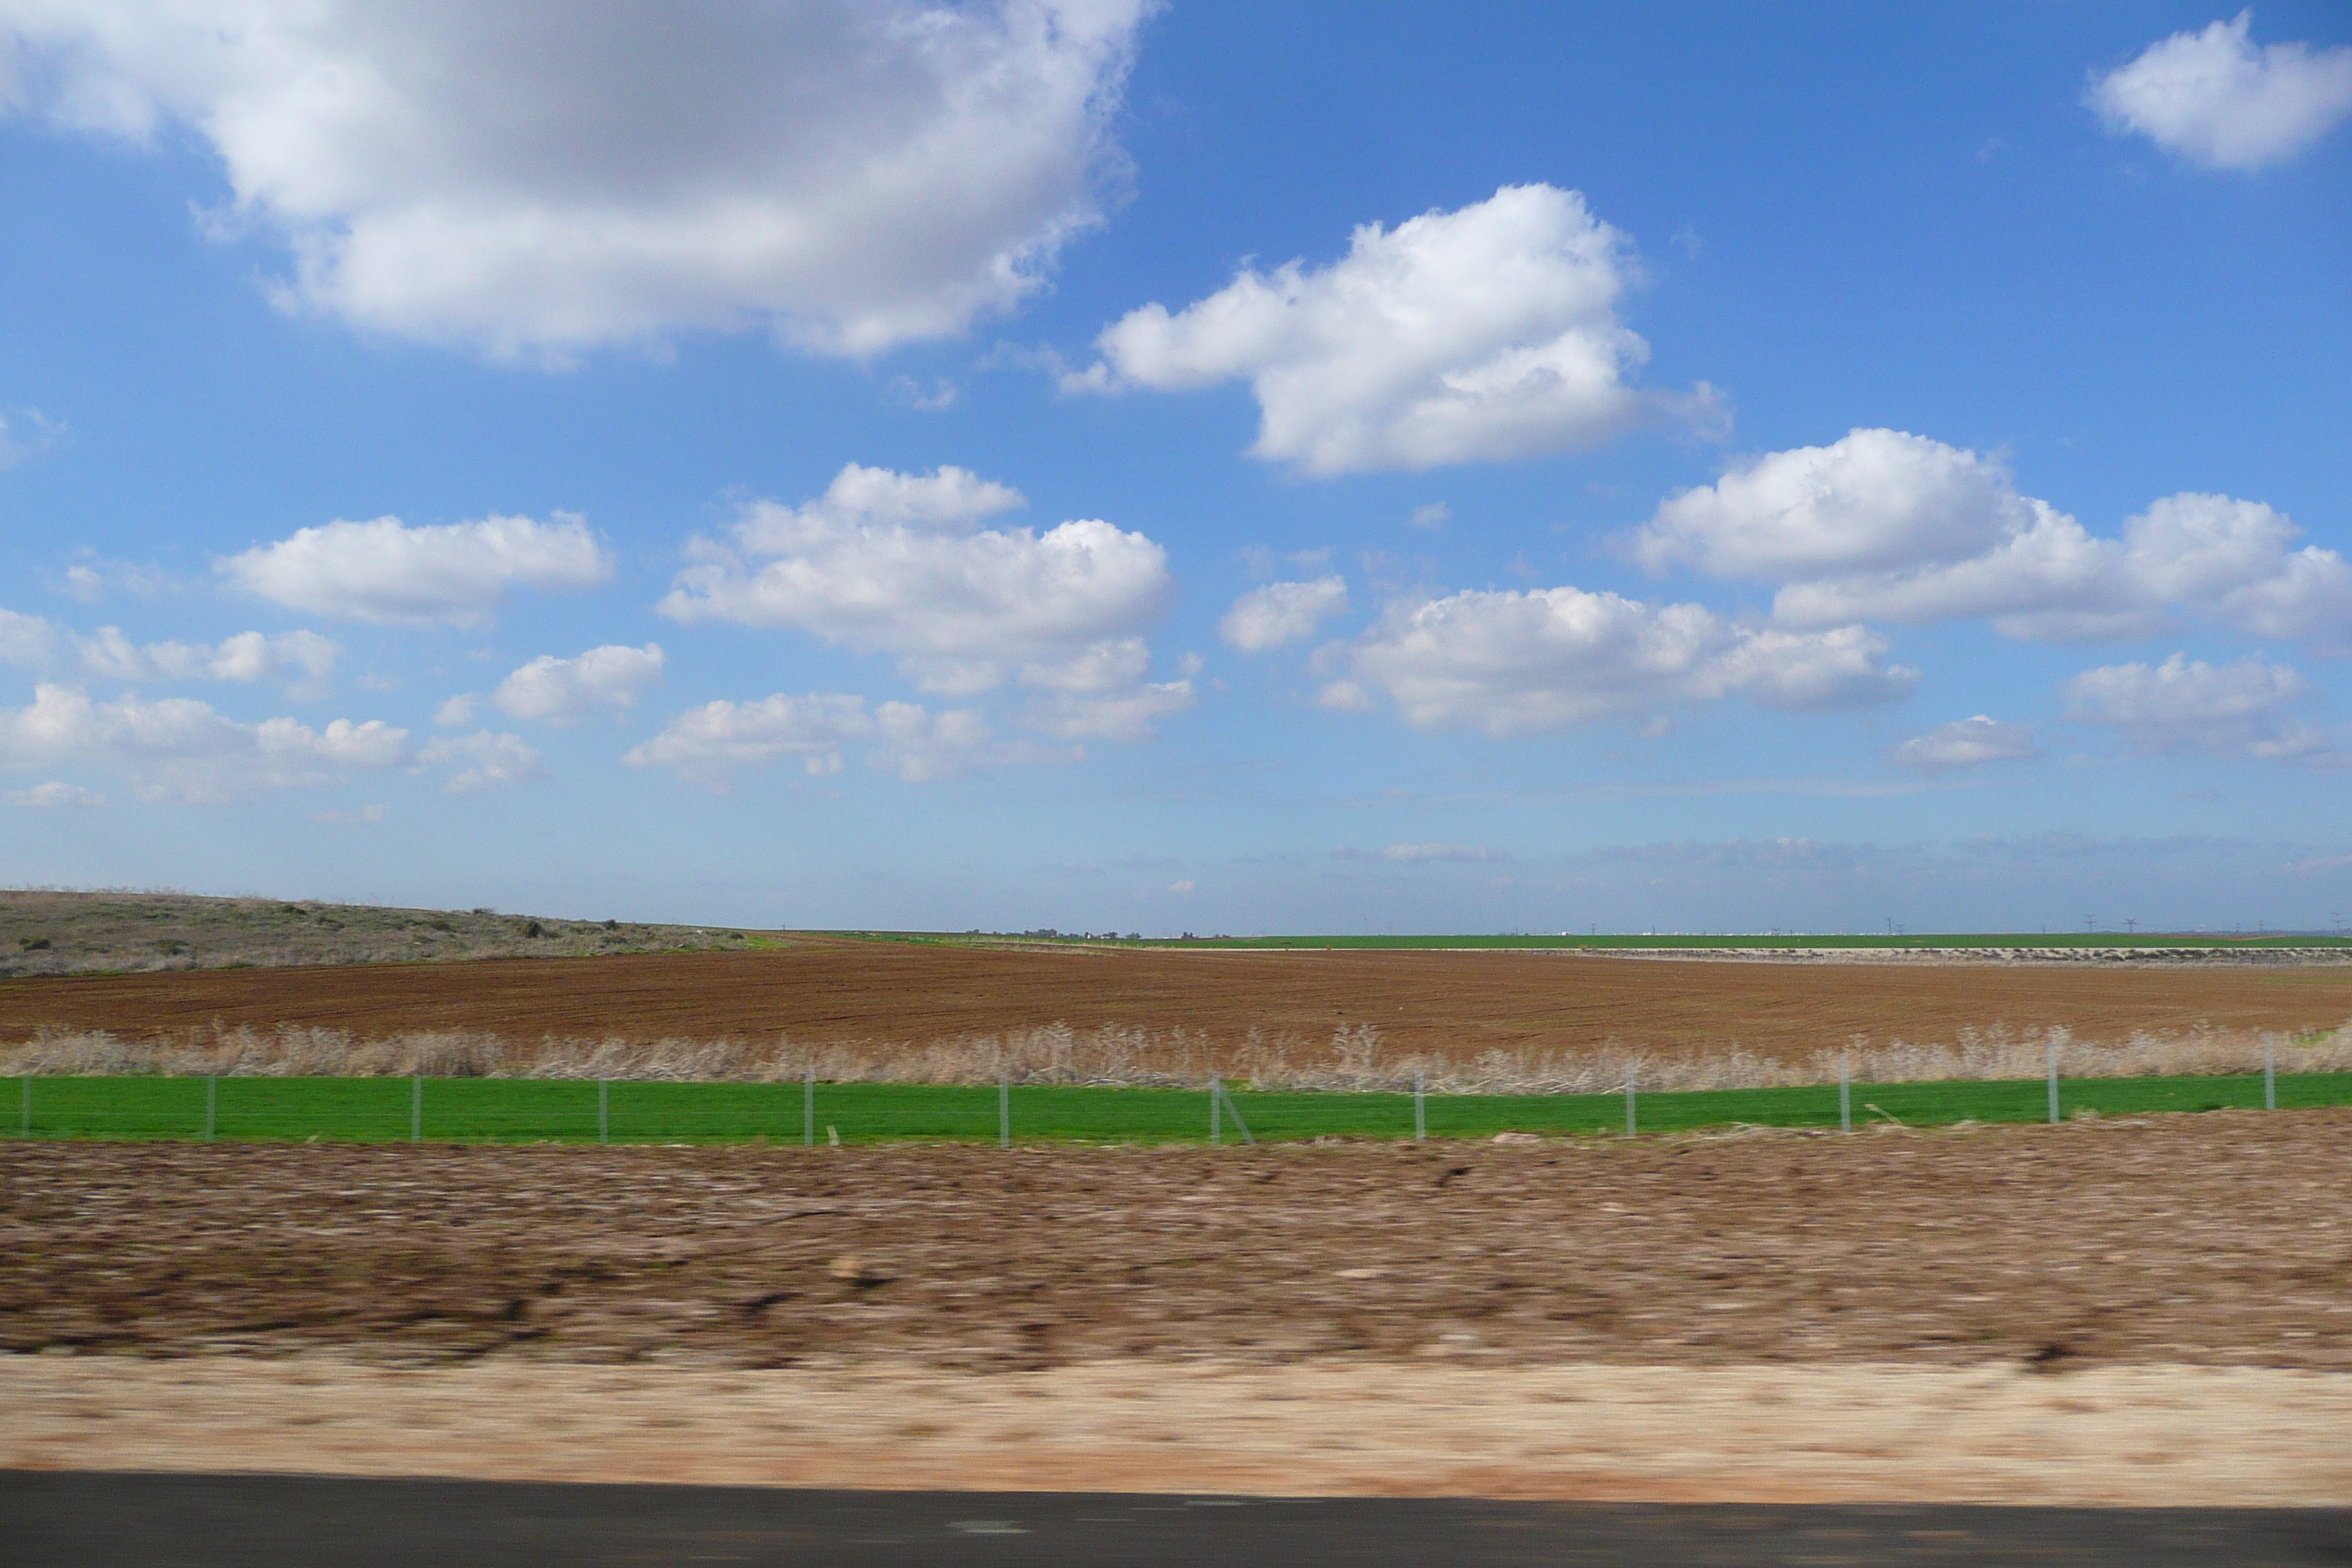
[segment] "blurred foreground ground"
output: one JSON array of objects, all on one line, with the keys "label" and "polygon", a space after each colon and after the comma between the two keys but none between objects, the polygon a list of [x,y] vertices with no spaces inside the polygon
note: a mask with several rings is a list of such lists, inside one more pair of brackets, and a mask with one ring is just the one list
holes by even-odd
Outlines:
[{"label": "blurred foreground ground", "polygon": [[856,1486],[1699,1499],[2311,1503],[2352,1500],[2352,1111],[2242,1113],[1953,1132],[1188,1150],[492,1148],[15,1144],[1,1148],[0,1395],[9,1410],[0,1464],[37,1468],[235,1468]]},{"label": "blurred foreground ground", "polygon": [[0,1143],[0,1350],[162,1356],[331,1352],[397,1366],[510,1359],[757,1369],[883,1357],[952,1370],[1033,1370],[1116,1356],[1275,1363],[1328,1356],[1454,1360],[1477,1364],[1843,1362],[2228,1364],[2352,1372],[2352,1109],[2189,1115],[1966,1131],[1602,1138],[1488,1144],[1386,1143],[1162,1148],[478,1146]]}]

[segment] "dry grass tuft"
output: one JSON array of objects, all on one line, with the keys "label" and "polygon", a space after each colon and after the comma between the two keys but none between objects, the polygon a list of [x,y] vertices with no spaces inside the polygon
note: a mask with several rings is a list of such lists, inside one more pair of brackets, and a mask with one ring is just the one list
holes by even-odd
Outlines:
[{"label": "dry grass tuft", "polygon": [[1262,1089],[1406,1091],[1420,1076],[1433,1092],[1493,1094],[1599,1093],[1622,1089],[1630,1069],[1646,1091],[1733,1089],[1833,1083],[1844,1058],[1857,1082],[2021,1079],[2042,1076],[2053,1041],[2068,1078],[2226,1075],[2261,1070],[2266,1047],[2282,1073],[2352,1071],[2352,1025],[2324,1035],[2291,1036],[2219,1030],[2135,1035],[2118,1043],[2075,1042],[2064,1030],[2024,1034],[1965,1030],[1956,1045],[1860,1040],[1792,1062],[1738,1050],[1673,1054],[1607,1045],[1584,1052],[1492,1051],[1469,1059],[1387,1052],[1371,1026],[1342,1027],[1323,1043],[1254,1033],[1238,1047],[1220,1048],[1203,1033],[1113,1026],[1085,1030],[1060,1025],[1002,1034],[893,1044],[669,1038],[652,1042],[547,1037],[531,1043],[480,1032],[422,1031],[372,1037],[317,1027],[197,1029],[154,1040],[125,1040],[102,1031],[45,1030],[19,1045],[0,1046],[0,1073],[52,1075],[405,1076],[744,1081],[793,1080],[812,1071],[826,1081],[978,1086],[1007,1073],[1020,1085],[1194,1086],[1213,1069]]}]

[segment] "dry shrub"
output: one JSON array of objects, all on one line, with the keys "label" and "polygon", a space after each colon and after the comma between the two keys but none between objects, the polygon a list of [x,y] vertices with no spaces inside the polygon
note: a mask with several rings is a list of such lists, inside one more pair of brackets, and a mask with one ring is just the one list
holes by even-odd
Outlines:
[{"label": "dry shrub", "polygon": [[1295,1036],[1251,1035],[1224,1047],[1200,1032],[1112,1026],[1084,1030],[1056,1026],[917,1043],[713,1039],[515,1039],[484,1033],[423,1031],[372,1037],[317,1027],[196,1029],[157,1039],[124,1040],[104,1032],[42,1030],[30,1040],[0,1047],[0,1073],[58,1075],[401,1076],[772,1081],[814,1074],[824,1081],[960,1085],[993,1083],[1002,1073],[1022,1085],[1191,1086],[1213,1070],[1263,1089],[1404,1091],[1420,1078],[1435,1093],[1598,1093],[1622,1089],[1629,1072],[1645,1091],[1731,1089],[1833,1083],[1844,1060],[1857,1082],[1899,1082],[2036,1079],[2055,1044],[2064,1075],[2076,1078],[2222,1075],[2259,1071],[2267,1047],[2281,1072],[2352,1071],[2352,1024],[2326,1035],[2295,1037],[2222,1030],[2135,1035],[2116,1043],[2074,1042],[2063,1029],[2031,1035],[1964,1030],[1958,1044],[1855,1041],[1791,1062],[1743,1051],[1664,1053],[1608,1045],[1581,1052],[1492,1050],[1469,1058],[1387,1054],[1374,1027],[1344,1027],[1318,1045]]}]

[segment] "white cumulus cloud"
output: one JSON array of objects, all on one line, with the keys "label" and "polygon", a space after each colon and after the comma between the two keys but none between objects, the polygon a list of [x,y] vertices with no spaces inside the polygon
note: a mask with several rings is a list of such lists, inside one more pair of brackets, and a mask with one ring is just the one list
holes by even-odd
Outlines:
[{"label": "white cumulus cloud", "polygon": [[1741,696],[1765,707],[1799,710],[1857,707],[1900,699],[1916,685],[1917,671],[1885,662],[1885,642],[1860,626],[1802,633],[1742,626],[1692,604],[1655,605],[1566,586],[1538,591],[1474,591],[1391,606],[1375,626],[1334,656],[1347,672],[1323,694],[1327,705],[1349,710],[1368,707],[1374,689],[1388,694],[1409,722],[1424,727],[1468,726],[1498,735],[1560,729],[1631,710]]},{"label": "white cumulus cloud", "polygon": [[2095,668],[2074,677],[2063,687],[2070,719],[2116,731],[2138,754],[2242,756],[2284,760],[2314,759],[2330,750],[2319,731],[2293,717],[2292,710],[2310,696],[2309,684],[2292,668],[2251,659],[2221,666],[2189,660],[2178,652],[2159,665],[2131,663]]},{"label": "white cumulus cloud", "polygon": [[1021,722],[1061,740],[1143,741],[1153,735],[1158,720],[1191,710],[1197,700],[1189,675],[1196,664],[1188,660],[1187,678],[1162,683],[1149,683],[1150,653],[1144,638],[1133,637],[1096,643],[1067,659],[1023,667],[1018,677],[1023,684],[1039,689],[1026,706]]},{"label": "white cumulus cloud", "polygon": [[150,701],[132,694],[101,704],[76,688],[42,682],[30,706],[0,711],[0,768],[100,767],[121,773],[144,797],[217,804],[261,790],[326,784],[351,771],[380,771],[408,766],[412,760],[407,731],[373,720],[360,723],[340,719],[316,731],[290,718],[273,718],[253,725],[232,721],[202,701],[180,699]]},{"label": "white cumulus cloud", "polygon": [[0,662],[26,668],[42,668],[56,656],[57,632],[45,618],[0,608]]},{"label": "white cumulus cloud", "polygon": [[1184,676],[1167,683],[1150,680],[1152,655],[1141,637],[1123,637],[1116,642],[1097,642],[1067,658],[1021,668],[1021,684],[1035,689],[1020,721],[1059,741],[1150,741],[1158,721],[1189,710],[1196,700],[1190,677],[1201,668],[1198,658],[1183,659]]},{"label": "white cumulus cloud", "polygon": [[659,609],[680,622],[716,620],[807,631],[831,643],[897,655],[904,674],[924,690],[961,696],[983,691],[1016,677],[1024,684],[1053,689],[1142,647],[1134,635],[1157,618],[1175,586],[1161,545],[1101,521],[1068,521],[1041,534],[1027,528],[981,528],[988,517],[1024,503],[1018,492],[950,467],[929,475],[907,475],[850,464],[822,496],[796,509],[761,500],[746,506],[728,544],[702,539]]},{"label": "white cumulus cloud", "polygon": [[0,609],[0,662],[40,670],[59,663],[64,651],[70,649],[69,664],[87,677],[137,684],[200,680],[240,682],[276,681],[300,697],[321,695],[341,652],[336,643],[313,632],[300,631],[272,636],[255,631],[236,634],[215,645],[170,641],[136,645],[119,626],[101,626],[94,636],[60,632],[43,618]]},{"label": "white cumulus cloud", "polygon": [[1514,458],[1597,443],[1648,420],[1711,408],[1707,388],[1682,396],[1638,390],[1626,382],[1648,356],[1647,344],[1617,319],[1617,304],[1636,276],[1624,235],[1594,216],[1579,193],[1535,184],[1503,187],[1492,198],[1452,212],[1429,212],[1387,230],[1375,222],[1356,229],[1346,258],[1317,270],[1296,259],[1268,274],[1246,269],[1223,289],[1173,314],[1157,302],[1134,310],[1099,334],[1097,363],[1063,381],[1069,391],[1194,390],[1237,379],[1250,382],[1263,416],[1253,454],[1324,475]]},{"label": "white cumulus cloud", "polygon": [[625,753],[624,762],[633,767],[660,766],[669,768],[714,788],[726,788],[741,769],[788,760],[798,761],[811,777],[840,772],[844,744],[870,733],[871,722],[863,698],[852,695],[812,693],[804,697],[781,693],[757,701],[716,700],[682,714],[655,736]]},{"label": "white cumulus cloud", "polygon": [[412,527],[389,515],[368,521],[340,521],[299,530],[286,539],[221,560],[215,567],[237,587],[275,603],[309,613],[380,624],[478,626],[487,621],[506,592],[518,587],[558,591],[587,589],[606,581],[614,573],[610,556],[579,517],[559,512],[545,524],[527,517],[493,516],[473,521]]},{"label": "white cumulus cloud", "polygon": [[1712,574],[1779,583],[1773,614],[1784,625],[1813,628],[1870,620],[1911,623],[1986,616],[2006,636],[2055,641],[2148,637],[2187,619],[2208,621],[2333,654],[2352,653],[2352,566],[2336,551],[2298,543],[2302,531],[2264,503],[2190,492],[2165,498],[2126,521],[2120,538],[2099,537],[2046,502],[2019,494],[2005,468],[1980,455],[1900,431],[1857,429],[1832,445],[1773,453],[1666,501],[1628,542],[1631,552],[1654,569],[1683,562]]},{"label": "white cumulus cloud", "polygon": [[2005,471],[1977,455],[1902,431],[1858,428],[1831,446],[1784,449],[1734,468],[1714,485],[1694,488],[1669,499],[1633,538],[1634,555],[1654,569],[1682,562],[1717,575],[1784,580],[1950,561],[1990,547],[2007,532],[2032,524],[2030,504],[2016,494]]},{"label": "white cumulus cloud", "polygon": [[755,701],[716,700],[680,715],[656,735],[624,754],[630,767],[665,767],[714,790],[727,790],[744,769],[795,761],[808,776],[822,778],[842,772],[846,750],[864,746],[869,764],[915,783],[941,778],[987,766],[1042,760],[1034,748],[995,742],[982,716],[965,709],[934,712],[917,705],[892,701],[870,709],[863,697],[836,693],[778,694]]},{"label": "white cumulus cloud", "polygon": [[1325,620],[1346,610],[1349,599],[1344,578],[1333,575],[1309,581],[1272,583],[1241,595],[1218,626],[1222,639],[1244,652],[1257,653],[1311,637]]},{"label": "white cumulus cloud", "polygon": [[0,94],[59,127],[154,143],[190,133],[215,156],[234,195],[214,227],[273,236],[288,248],[291,271],[274,289],[286,307],[335,315],[363,330],[553,361],[602,343],[652,340],[677,330],[766,326],[809,350],[857,354],[961,331],[977,316],[1009,310],[1041,285],[1062,243],[1097,220],[1124,168],[1109,131],[1149,0],[987,0],[954,6],[908,0],[821,0],[721,5],[582,7],[551,0],[492,5],[378,5],[361,0],[89,0],[69,5],[13,0],[0,41]]},{"label": "white cumulus cloud", "polygon": [[1976,766],[1993,762],[2031,758],[2040,753],[2029,727],[1999,721],[1985,714],[1954,721],[1908,739],[1894,748],[1889,758],[1899,765],[1930,771],[1941,771]]},{"label": "white cumulus cloud", "polygon": [[255,631],[236,634],[214,646],[170,641],[136,645],[118,626],[101,626],[96,636],[73,638],[81,672],[99,679],[137,683],[208,679],[236,682],[276,681],[300,696],[321,693],[341,653],[337,644],[309,630],[272,636]]},{"label": "white cumulus cloud", "polygon": [[1198,700],[1190,679],[1164,682],[1138,684],[1098,693],[1063,691],[1039,695],[1024,708],[1021,722],[1060,741],[1140,742],[1151,738],[1160,721],[1190,710]]},{"label": "white cumulus cloud", "polygon": [[2352,566],[2338,552],[2315,546],[2293,548],[2301,532],[2289,519],[2263,503],[2186,492],[2162,500],[2126,522],[2120,539],[2095,537],[2073,518],[2034,502],[2030,521],[1984,553],[1904,572],[1832,579],[1784,587],[1775,597],[1775,614],[1793,625],[1817,625],[1859,618],[1912,622],[1987,616],[2004,635],[2039,640],[2080,641],[2154,636],[2187,618],[2212,621],[2263,637],[2299,641],[2324,654],[2352,653]]},{"label": "white cumulus cloud", "polygon": [[951,777],[986,766],[1035,760],[1040,753],[1025,745],[996,743],[982,716],[964,709],[934,713],[916,704],[886,701],[872,711],[873,745],[868,754],[869,766],[894,773],[907,782],[925,782]]},{"label": "white cumulus cloud", "polygon": [[2093,78],[2088,101],[2113,132],[2142,134],[2170,153],[2208,169],[2249,171],[2294,157],[2352,114],[2352,47],[2315,49],[2300,42],[2256,47],[2250,37],[2252,12],[2242,11],[2232,21],[2215,21],[2200,32],[2180,31],[2153,45],[2127,64]]},{"label": "white cumulus cloud", "polygon": [[572,722],[597,710],[625,710],[633,707],[643,691],[662,678],[666,655],[656,643],[643,646],[608,645],[593,648],[570,659],[545,655],[515,669],[497,687],[492,699],[501,710],[513,717],[561,724]]}]

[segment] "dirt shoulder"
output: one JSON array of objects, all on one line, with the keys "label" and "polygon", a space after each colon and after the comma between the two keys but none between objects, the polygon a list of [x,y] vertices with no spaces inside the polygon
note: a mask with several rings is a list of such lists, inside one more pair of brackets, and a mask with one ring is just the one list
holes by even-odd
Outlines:
[{"label": "dirt shoulder", "polygon": [[2352,1375],[2249,1368],[2112,1367],[2053,1378],[2011,1370],[1839,1366],[1475,1368],[1371,1361],[1318,1362],[1277,1368],[1095,1362],[1030,1373],[964,1374],[892,1363],[750,1372],[505,1363],[399,1372],[315,1358],[152,1363],[44,1357],[0,1360],[0,1466],[25,1468],[192,1470],[859,1488],[1738,1502],[1970,1502],[2162,1506],[2314,1506],[2352,1501],[2352,1463],[2337,1439],[2352,1424]]}]

